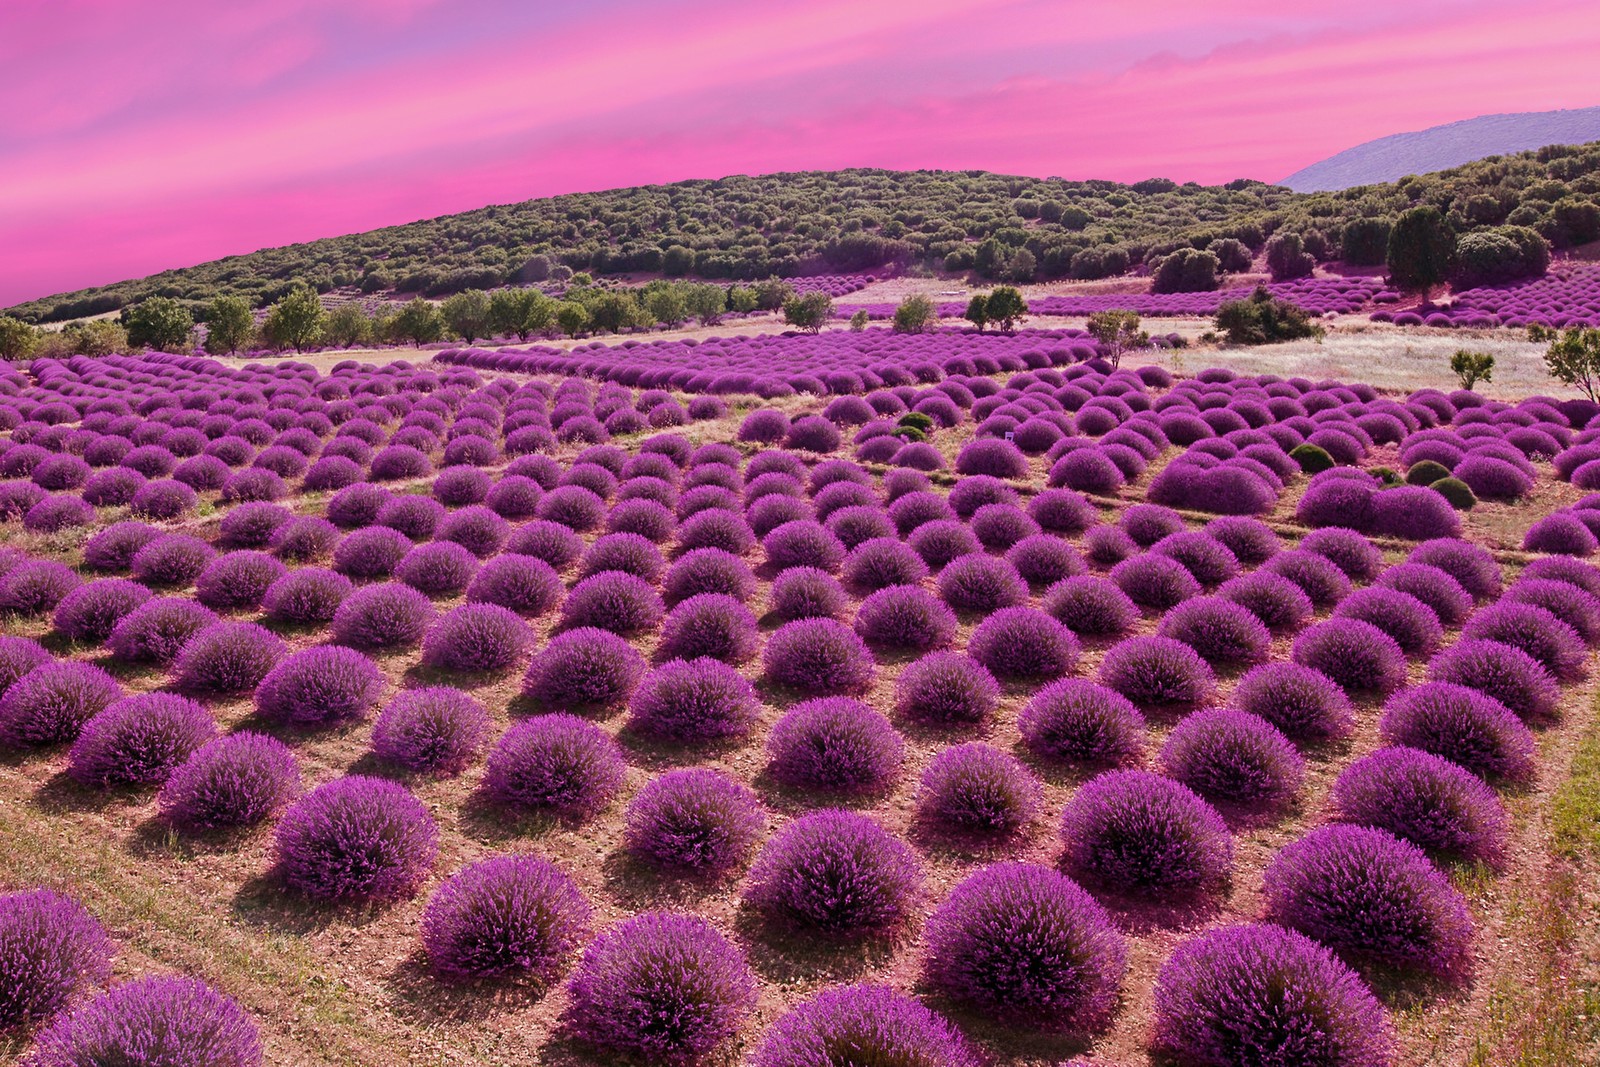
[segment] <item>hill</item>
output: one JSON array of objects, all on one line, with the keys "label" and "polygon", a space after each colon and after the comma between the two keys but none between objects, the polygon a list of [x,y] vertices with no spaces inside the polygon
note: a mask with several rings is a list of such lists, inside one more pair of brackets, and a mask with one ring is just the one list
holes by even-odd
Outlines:
[{"label": "hill", "polygon": [[[109,313],[158,295],[175,299],[200,320],[217,294],[241,295],[256,307],[268,306],[300,282],[323,293],[443,296],[465,290],[550,282],[560,286],[577,271],[595,276],[693,278],[722,282],[847,272],[917,270],[1020,282],[1058,278],[1097,279],[1140,270],[1179,248],[1218,249],[1226,262],[1257,255],[1274,232],[1295,232],[1315,258],[1365,266],[1382,262],[1390,222],[1410,207],[1428,203],[1444,209],[1458,232],[1508,224],[1536,229],[1557,249],[1600,239],[1600,143],[1544,148],[1381,184],[1306,194],[1244,178],[1215,187],[1154,178],[1132,184],[1001,175],[984,172],[850,170],[741,176],[542,198],[252,253],[20,304],[2,312],[35,324]],[[1224,238],[1247,246],[1222,248]]]},{"label": "hill", "polygon": [[1600,107],[1480,116],[1422,130],[1391,135],[1349,148],[1285,177],[1279,184],[1298,192],[1328,191],[1394,181],[1406,176],[1443,170],[1492,156],[1523,152],[1549,145],[1577,144],[1600,139]]}]

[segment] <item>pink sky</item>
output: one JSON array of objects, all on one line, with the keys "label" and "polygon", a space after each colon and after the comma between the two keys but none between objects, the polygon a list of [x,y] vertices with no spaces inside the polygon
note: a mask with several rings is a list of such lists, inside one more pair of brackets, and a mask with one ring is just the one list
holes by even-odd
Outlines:
[{"label": "pink sky", "polygon": [[115,0],[9,0],[0,50],[0,305],[231,254],[549,194],[731,174],[853,166],[978,169],[1064,178],[1278,179],[1306,164],[1371,138],[1487,113],[1600,105],[1592,58],[1600,48],[1600,11],[1591,0],[1383,0],[1153,0],[1121,5],[1063,0],[587,0],[581,4],[500,0],[173,0],[154,6]]}]

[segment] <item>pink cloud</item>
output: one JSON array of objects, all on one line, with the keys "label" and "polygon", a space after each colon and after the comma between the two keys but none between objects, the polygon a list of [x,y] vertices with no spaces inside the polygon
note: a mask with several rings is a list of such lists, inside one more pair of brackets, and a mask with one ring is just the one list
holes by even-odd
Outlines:
[{"label": "pink cloud", "polygon": [[408,3],[245,0],[222,8],[187,1],[155,20],[108,0],[19,4],[0,55],[12,73],[0,88],[0,249],[0,304],[240,252],[535,196],[695,177],[841,166],[934,167],[1131,180],[1159,173],[1182,180],[1270,179],[1368,138],[1488,112],[1595,105],[1589,59],[1600,42],[1600,14],[1573,0],[1529,0],[1512,15],[1486,0],[1423,0],[1403,6],[1359,0],[1156,2],[1138,12],[1040,0],[823,0],[756,6],[737,0],[601,0],[568,9],[495,0],[472,9],[420,0]]}]

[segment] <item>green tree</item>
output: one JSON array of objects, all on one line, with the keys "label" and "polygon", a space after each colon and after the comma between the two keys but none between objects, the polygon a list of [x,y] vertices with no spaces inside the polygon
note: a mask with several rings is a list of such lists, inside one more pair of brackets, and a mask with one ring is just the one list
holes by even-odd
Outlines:
[{"label": "green tree", "polygon": [[973,323],[981,334],[989,322],[988,305],[988,298],[983,293],[976,293],[970,298],[963,317]]},{"label": "green tree", "polygon": [[336,347],[349,348],[357,345],[370,343],[374,335],[373,322],[360,303],[348,301],[337,306],[329,313],[324,330],[324,339]]},{"label": "green tree", "polygon": [[832,299],[826,293],[815,291],[802,296],[789,298],[783,305],[784,318],[786,323],[797,328],[813,333],[819,332],[832,315]]},{"label": "green tree", "polygon": [[1219,285],[1217,275],[1220,265],[1218,258],[1209,252],[1200,252],[1190,248],[1182,248],[1167,255],[1157,263],[1152,276],[1151,291],[1155,293],[1195,292],[1215,290]]},{"label": "green tree", "polygon": [[154,296],[122,310],[121,321],[127,332],[129,344],[133,346],[176,351],[186,345],[195,326],[191,313],[171,297]]},{"label": "green tree", "polygon": [[446,325],[438,308],[428,300],[420,296],[414,298],[403,306],[390,322],[390,335],[395,339],[409,341],[418,347],[438,341],[443,337]]},{"label": "green tree", "polygon": [[899,333],[922,333],[931,329],[937,323],[937,311],[931,299],[924,294],[912,294],[904,299],[896,308],[893,319],[893,329]]},{"label": "green tree", "polygon": [[126,332],[118,322],[107,320],[91,320],[70,325],[61,333],[71,353],[93,356],[101,356],[119,352],[126,352],[130,346]]},{"label": "green tree", "polygon": [[775,278],[771,278],[756,284],[755,291],[758,310],[773,311],[782,309],[788,300],[795,295],[793,288],[788,282]]},{"label": "green tree", "polygon": [[988,321],[995,324],[1005,333],[1011,333],[1021,319],[1025,317],[1028,309],[1026,301],[1018,289],[1010,286],[1001,286],[994,289],[987,297],[986,310]]},{"label": "green tree", "polygon": [[549,329],[554,319],[555,302],[539,290],[531,288],[506,288],[497,290],[490,297],[490,325],[497,335],[516,335],[520,341],[526,342],[529,336]]},{"label": "green tree", "polygon": [[235,353],[248,344],[255,335],[255,326],[253,312],[250,303],[240,296],[220,295],[212,300],[207,313],[206,326],[205,350],[214,355]]},{"label": "green tree", "polygon": [[581,304],[574,301],[562,301],[555,310],[555,319],[563,333],[574,338],[588,328],[590,318],[588,310]]},{"label": "green tree", "polygon": [[1301,235],[1294,232],[1283,232],[1274,235],[1266,244],[1266,261],[1270,275],[1274,281],[1286,281],[1309,276],[1313,273],[1316,262],[1315,258],[1305,250]]},{"label": "green tree", "polygon": [[656,321],[675,328],[680,325],[688,318],[688,304],[681,287],[674,285],[666,285],[650,293],[647,299],[648,312]]},{"label": "green tree", "polygon": [[1391,283],[1402,291],[1419,294],[1425,307],[1429,304],[1432,292],[1447,281],[1453,268],[1456,239],[1450,224],[1436,207],[1424,206],[1411,209],[1400,216],[1391,229],[1386,256]]},{"label": "green tree", "polygon": [[1323,332],[1304,310],[1290,302],[1273,297],[1265,287],[1258,287],[1248,299],[1223,302],[1216,317],[1216,325],[1225,331],[1229,342],[1234,344],[1255,345],[1319,335]]},{"label": "green tree", "polygon": [[592,325],[601,332],[618,332],[643,322],[645,313],[630,290],[609,290],[596,294],[585,303]]},{"label": "green tree", "polygon": [[1545,356],[1546,367],[1552,376],[1567,385],[1577,387],[1592,401],[1600,401],[1600,328],[1571,328],[1551,344]]},{"label": "green tree", "polygon": [[38,332],[32,325],[10,316],[0,316],[0,359],[17,360],[25,358],[32,352],[38,341]]},{"label": "green tree", "polygon": [[1450,368],[1457,377],[1463,389],[1470,391],[1478,381],[1490,382],[1495,361],[1493,354],[1482,352],[1475,352],[1463,349],[1456,352],[1451,358]]},{"label": "green tree", "polygon": [[849,330],[852,332],[864,332],[868,325],[871,318],[865,309],[859,309],[852,314],[849,320]]},{"label": "green tree", "polygon": [[757,310],[759,305],[757,294],[753,288],[740,286],[733,286],[728,289],[727,300],[730,310],[741,313],[747,313]]},{"label": "green tree", "polygon": [[468,289],[448,297],[441,305],[440,312],[449,330],[469,345],[487,334],[490,327],[490,301],[488,295],[479,289]]},{"label": "green tree", "polygon": [[291,347],[300,352],[316,344],[320,338],[326,319],[326,312],[317,293],[305,284],[297,284],[271,308],[262,326],[263,337],[271,345],[278,348]]},{"label": "green tree", "polygon": [[687,287],[685,296],[689,313],[706,326],[715,325],[726,310],[726,292],[721,286],[706,284],[695,284]]},{"label": "green tree", "polygon": [[1108,348],[1108,359],[1114,368],[1119,366],[1123,354],[1130,349],[1145,347],[1149,342],[1149,334],[1140,328],[1140,316],[1132,310],[1109,310],[1088,315],[1086,326],[1091,335]]}]

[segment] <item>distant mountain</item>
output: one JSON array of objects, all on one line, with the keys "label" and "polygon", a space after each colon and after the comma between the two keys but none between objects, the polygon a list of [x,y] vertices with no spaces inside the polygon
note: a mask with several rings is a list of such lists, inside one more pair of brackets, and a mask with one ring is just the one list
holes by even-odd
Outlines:
[{"label": "distant mountain", "polygon": [[1394,181],[1402,177],[1452,168],[1488,156],[1520,152],[1556,144],[1580,144],[1600,139],[1600,106],[1580,109],[1481,116],[1423,130],[1391,135],[1358,145],[1293,173],[1278,183],[1297,192],[1316,192]]}]

